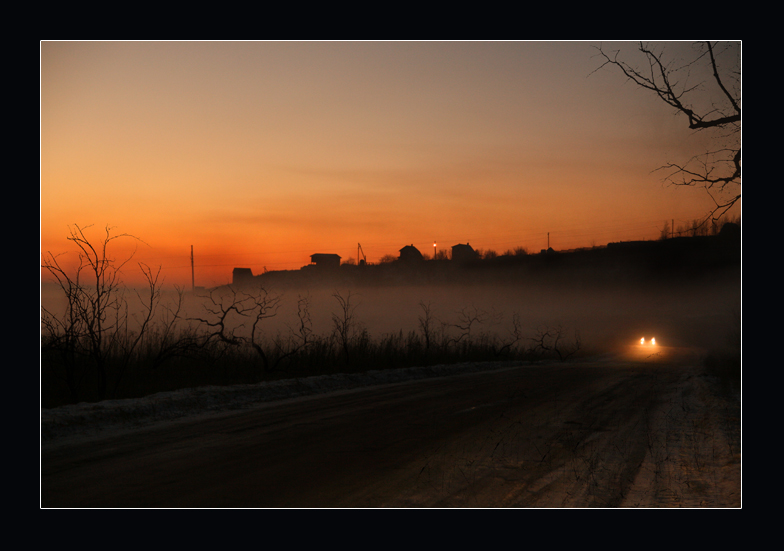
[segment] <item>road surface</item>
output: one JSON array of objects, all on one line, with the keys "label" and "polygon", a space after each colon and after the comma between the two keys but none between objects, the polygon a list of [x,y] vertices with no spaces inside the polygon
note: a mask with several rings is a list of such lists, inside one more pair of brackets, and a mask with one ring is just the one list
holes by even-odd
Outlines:
[{"label": "road surface", "polygon": [[46,507],[599,507],[644,506],[740,507],[740,413],[711,395],[697,369],[694,351],[663,348],[655,354],[634,350],[610,360],[526,366],[474,374],[413,381],[262,404],[254,409],[168,423],[121,435],[41,447],[41,506]]}]

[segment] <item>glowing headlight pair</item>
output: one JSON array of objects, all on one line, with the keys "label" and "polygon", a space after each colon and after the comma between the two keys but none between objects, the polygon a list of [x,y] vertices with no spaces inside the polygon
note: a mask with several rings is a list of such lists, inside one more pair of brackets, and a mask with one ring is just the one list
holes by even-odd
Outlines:
[{"label": "glowing headlight pair", "polygon": [[[655,338],[651,338],[649,342],[649,344],[653,346],[654,344],[655,346],[656,342]],[[641,337],[640,343],[641,345],[645,345],[646,344],[644,336],[642,339]]]}]

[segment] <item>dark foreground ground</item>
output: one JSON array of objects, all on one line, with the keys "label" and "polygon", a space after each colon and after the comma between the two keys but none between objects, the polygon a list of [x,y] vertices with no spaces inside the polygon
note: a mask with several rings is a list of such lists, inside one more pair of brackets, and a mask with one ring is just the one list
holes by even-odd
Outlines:
[{"label": "dark foreground ground", "polygon": [[691,349],[662,348],[654,354],[630,348],[626,353],[602,361],[517,367],[482,373],[407,382],[263,404],[254,409],[162,424],[124,435],[44,444],[41,455],[41,503],[43,507],[683,507],[741,507],[740,401],[716,396]]}]

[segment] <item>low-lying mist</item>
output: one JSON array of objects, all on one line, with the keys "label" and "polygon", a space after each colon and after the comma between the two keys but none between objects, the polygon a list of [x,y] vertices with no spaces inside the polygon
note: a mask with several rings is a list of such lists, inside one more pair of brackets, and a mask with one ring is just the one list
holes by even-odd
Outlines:
[{"label": "low-lying mist", "polygon": [[502,334],[511,330],[513,315],[518,315],[524,333],[534,334],[539,328],[561,326],[570,333],[577,331],[585,345],[592,348],[603,349],[633,342],[644,336],[653,336],[663,345],[710,348],[723,339],[734,312],[740,310],[740,286],[725,281],[702,285],[698,283],[657,285],[649,289],[619,285],[611,287],[578,288],[555,285],[500,285],[410,286],[349,289],[329,289],[301,290],[293,297],[291,292],[284,296],[276,329],[283,330],[296,322],[296,296],[310,296],[314,333],[330,332],[332,313],[337,311],[338,304],[333,295],[336,291],[346,298],[350,292],[357,320],[372,335],[418,330],[418,318],[423,315],[423,304],[429,306],[432,315],[440,323],[451,325],[459,324],[464,314],[482,315],[475,328],[479,332]]},{"label": "low-lying mist", "polygon": [[[600,350],[631,343],[644,336],[654,337],[663,345],[709,348],[720,345],[740,308],[740,275],[729,271],[709,281],[654,281],[597,285],[531,283],[414,285],[341,287],[313,286],[286,289],[266,288],[267,294],[281,298],[275,315],[260,322],[260,333],[267,337],[290,334],[298,325],[298,300],[307,298],[313,334],[324,335],[333,331],[333,316],[340,313],[341,307],[336,295],[349,300],[354,322],[374,337],[392,333],[418,331],[427,307],[434,324],[448,326],[458,325],[468,316],[476,317],[472,332],[503,336],[513,329],[513,317],[517,315],[523,334],[533,336],[540,328],[560,326],[569,334],[577,332],[586,348]],[[211,303],[208,297],[225,295],[226,288],[184,293],[184,306],[180,314],[184,321],[207,317],[205,308]],[[42,285],[41,305],[56,313],[65,310],[65,300],[60,290],[50,285]],[[177,300],[177,293],[171,290],[163,293],[157,316],[165,316]],[[125,292],[132,315],[141,316],[141,303],[133,289]],[[228,319],[241,334],[239,325],[248,321],[233,314]],[[258,290],[250,286],[238,290],[252,295]],[[145,289],[137,291],[143,299]]]},{"label": "low-lying mist", "polygon": [[[601,353],[629,353],[629,346],[655,337],[658,346],[702,348],[705,368],[711,364],[740,379],[741,304],[740,229],[717,235],[614,245],[595,250],[500,257],[470,261],[398,261],[376,265],[307,266],[304,270],[267,272],[255,277],[243,270],[233,274],[236,285],[187,292],[164,286],[154,271],[143,269],[150,288],[130,289],[119,285],[119,268],[108,261],[108,275],[89,284],[64,272],[53,258],[46,265],[50,274],[59,279],[64,288],[41,282],[41,383],[43,407],[113,398],[136,397],[185,387],[255,383],[267,380],[393,368],[474,362],[561,360]],[[89,266],[106,266],[104,259],[90,259]]]},{"label": "low-lying mist", "polygon": [[660,346],[695,347],[714,354],[740,348],[740,270],[726,270],[709,277],[678,279],[668,278],[586,283],[574,278],[551,283],[544,281],[449,283],[422,285],[331,285],[319,282],[280,289],[254,286],[235,287],[229,286],[194,292],[162,291],[151,321],[140,331],[145,315],[144,300],[149,298],[149,289],[126,289],[115,297],[123,308],[102,307],[100,320],[88,312],[77,315],[77,325],[69,325],[64,292],[48,284],[42,285],[41,376],[42,407],[115,398],[138,397],[161,391],[208,385],[225,385],[334,373],[483,361],[559,359],[602,353],[623,352],[642,338],[654,337]]}]

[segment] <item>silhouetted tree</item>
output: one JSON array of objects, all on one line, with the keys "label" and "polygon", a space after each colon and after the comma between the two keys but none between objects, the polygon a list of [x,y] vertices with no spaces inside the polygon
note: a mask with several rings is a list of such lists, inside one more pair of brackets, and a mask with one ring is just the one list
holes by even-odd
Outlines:
[{"label": "silhouetted tree", "polygon": [[485,251],[484,250],[482,257],[484,259],[493,259],[498,257],[498,253],[494,250],[493,249],[489,249]]},{"label": "silhouetted tree", "polygon": [[[147,284],[147,293],[136,292],[142,311],[140,316],[130,316],[127,296],[128,290],[121,280],[122,268],[132,260],[133,254],[122,260],[116,260],[108,251],[115,240],[124,238],[139,239],[127,234],[116,234],[107,225],[103,239],[91,240],[84,231],[89,228],[74,225],[67,239],[77,246],[79,260],[73,269],[68,269],[60,263],[58,256],[50,252],[43,256],[41,266],[53,277],[66,299],[64,313],[56,313],[43,306],[41,308],[42,352],[56,354],[63,369],[63,375],[73,401],[79,401],[82,380],[91,372],[95,375],[95,389],[97,400],[105,399],[109,390],[110,371],[116,375],[115,390],[123,372],[150,329],[161,299],[160,269],[154,271],[143,263],[138,265]],[[171,331],[174,321],[170,321],[167,331]]]},{"label": "silhouetted tree", "polygon": [[297,314],[298,320],[296,328],[289,326],[289,329],[291,338],[285,339],[279,335],[274,339],[275,357],[272,369],[276,369],[282,361],[295,356],[306,349],[313,341],[313,337],[312,322],[310,312],[310,299],[308,295],[304,296],[299,295],[297,303]]},{"label": "silhouetted tree", "polygon": [[346,297],[343,297],[340,292],[336,291],[332,296],[338,301],[340,312],[332,314],[333,329],[333,333],[337,338],[340,344],[344,354],[346,364],[350,364],[350,344],[355,335],[357,327],[357,323],[355,317],[356,304],[352,305],[352,297],[356,296],[349,291]]},{"label": "silhouetted tree", "polygon": [[[204,309],[207,316],[190,318],[207,328],[207,337],[203,344],[216,340],[230,346],[248,345],[260,356],[265,371],[271,368],[270,360],[263,347],[263,333],[261,323],[264,319],[276,317],[282,296],[267,291],[262,285],[252,289],[239,289],[233,286],[211,290],[205,297]],[[249,327],[244,326],[248,323]]]},{"label": "silhouetted tree", "polygon": [[560,325],[553,327],[540,327],[537,331],[536,335],[531,339],[534,343],[534,350],[546,353],[554,353],[560,361],[564,361],[579,351],[582,346],[581,338],[577,331],[574,332],[574,340],[570,342],[566,342],[567,334],[567,330]]},{"label": "silhouetted tree", "polygon": [[465,344],[470,344],[473,337],[472,330],[473,329],[491,319],[491,314],[485,310],[479,309],[472,304],[472,306],[463,308],[457,312],[458,320],[456,323],[450,324],[451,327],[456,328],[459,332],[458,336],[452,339],[453,344],[457,344],[462,342]]},{"label": "silhouetted tree", "polygon": [[[627,61],[632,54],[625,51],[622,59],[620,51],[606,51],[602,45],[596,47],[603,61],[599,69],[610,66],[620,70],[626,78],[638,86],[655,94],[661,100],[687,117],[689,128],[695,131],[713,131],[716,147],[683,163],[669,163],[660,168],[667,171],[666,181],[676,185],[704,187],[714,202],[714,207],[702,223],[711,218],[718,219],[741,199],[741,87],[740,42],[699,42],[693,44],[693,54],[690,59],[675,59],[670,57],[662,44],[654,45],[639,43],[637,47],[638,57],[636,61]],[[694,80],[694,74],[702,75]]]},{"label": "silhouetted tree", "polygon": [[518,313],[513,313],[512,320],[512,326],[508,333],[509,335],[506,339],[502,339],[500,345],[494,348],[495,355],[498,356],[509,353],[516,344],[523,339],[522,328],[520,317]]},{"label": "silhouetted tree", "polygon": [[671,233],[670,222],[666,220],[660,234],[660,239],[663,240],[667,239],[671,237]]},{"label": "silhouetted tree", "polygon": [[420,330],[425,341],[425,345],[426,351],[429,351],[435,330],[435,319],[433,311],[434,309],[430,302],[426,303],[420,300],[419,305],[422,310],[422,314],[418,316],[418,319]]}]

